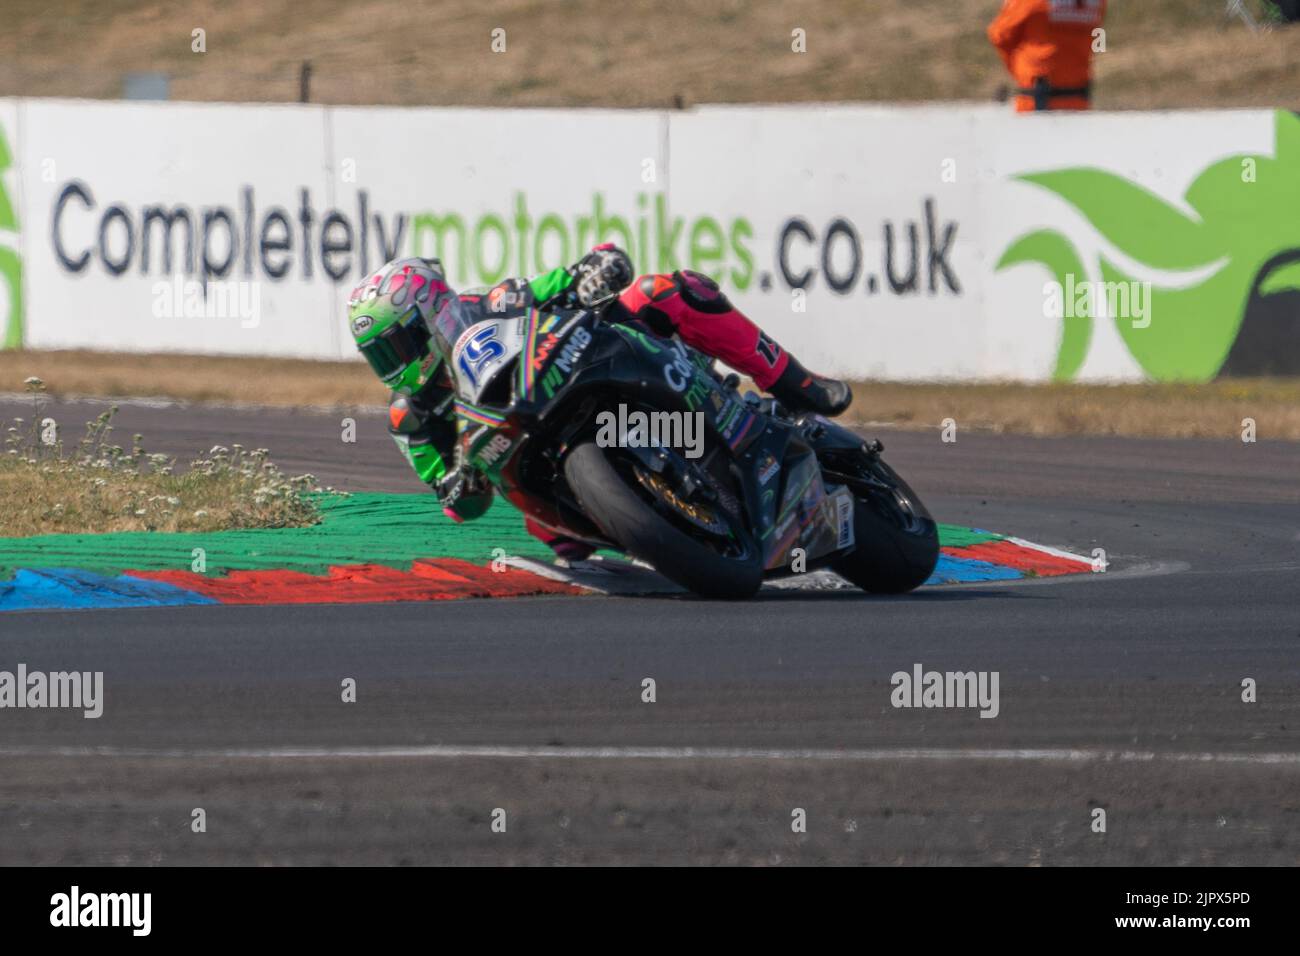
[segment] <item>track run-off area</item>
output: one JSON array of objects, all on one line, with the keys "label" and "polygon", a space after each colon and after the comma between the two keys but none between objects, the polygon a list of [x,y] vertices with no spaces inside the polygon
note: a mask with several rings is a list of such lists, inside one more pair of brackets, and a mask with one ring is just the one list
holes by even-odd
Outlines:
[{"label": "track run-off area", "polygon": [[[1008,863],[1293,863],[1300,858],[1300,744],[1300,445],[1270,442],[1018,437],[986,434],[882,431],[885,455],[954,534],[979,529],[1086,558],[1103,549],[1108,571],[967,581],[884,599],[837,587],[768,589],[751,603],[712,603],[657,590],[607,596],[549,576],[501,502],[458,553],[434,556],[438,574],[493,581],[523,574],[550,584],[506,598],[283,604],[223,600],[87,610],[16,610],[0,613],[0,669],[104,671],[103,716],[31,708],[0,712],[0,862],[313,863],[667,862]],[[114,424],[147,437],[150,449],[185,456],[218,444],[268,448],[288,473],[305,471],[379,509],[368,516],[376,544],[338,550],[310,539],[290,567],[305,578],[374,562],[386,538],[381,518],[410,522],[421,489],[387,436],[382,415],[124,403]],[[892,674],[923,670],[998,673],[1000,702],[994,720],[971,708],[894,707]],[[133,554],[131,565],[103,551],[102,577],[129,566],[170,587],[198,587]],[[69,567],[57,554],[9,555],[6,567]],[[59,420],[93,417],[102,406],[69,401],[53,407]],[[343,414],[357,417],[357,442],[340,441]],[[196,807],[206,810],[206,833],[189,827]],[[806,832],[791,831],[796,808],[806,812]],[[498,548],[508,570],[484,572]],[[345,680],[355,681],[356,702],[340,699]],[[1242,701],[1245,679],[1256,682],[1255,702]],[[509,822],[503,834],[491,826],[499,809]]]}]

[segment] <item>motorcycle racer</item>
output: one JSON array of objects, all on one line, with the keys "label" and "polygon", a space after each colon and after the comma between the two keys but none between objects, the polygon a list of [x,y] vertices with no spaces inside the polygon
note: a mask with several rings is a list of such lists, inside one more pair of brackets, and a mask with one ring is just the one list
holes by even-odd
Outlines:
[{"label": "motorcycle racer", "polygon": [[[457,294],[449,287],[438,259],[404,258],[390,261],[362,281],[348,297],[348,324],[357,347],[390,391],[389,431],[420,478],[435,491],[446,515],[457,522],[482,516],[492,501],[492,487],[465,459],[453,406],[453,382],[442,351],[434,340],[440,321],[453,317],[460,328],[491,318],[509,318],[552,306],[601,308],[607,321],[642,324],[664,338],[677,333],[684,342],[746,374],[790,409],[836,416],[850,404],[852,394],[846,383],[812,374],[733,305],[710,277],[688,270],[636,277],[628,254],[611,244],[598,245],[572,268],[560,267],[529,279],[509,278],[492,287]],[[587,544],[556,535],[527,518],[527,529],[565,559],[578,560],[591,553]]]}]

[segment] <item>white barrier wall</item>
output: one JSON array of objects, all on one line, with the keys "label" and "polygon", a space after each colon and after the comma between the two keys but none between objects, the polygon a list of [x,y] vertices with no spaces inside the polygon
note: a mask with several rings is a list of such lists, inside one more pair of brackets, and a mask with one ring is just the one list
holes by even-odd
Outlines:
[{"label": "white barrier wall", "polygon": [[710,107],[688,112],[424,109],[0,100],[0,283],[0,341],[13,346],[339,358],[353,355],[341,305],[353,283],[393,254],[439,255],[458,289],[571,262],[597,241],[619,241],[647,272],[691,267],[715,276],[738,304],[811,365],[837,374],[902,380],[1199,379],[1258,371],[1259,356],[1296,354],[1274,306],[1293,293],[1286,255],[1300,244],[1300,119],[1267,111],[1018,116],[993,107]]},{"label": "white barrier wall", "polygon": [[[341,348],[332,314],[339,309],[317,254],[303,257],[299,216],[303,191],[319,217],[330,204],[324,111],[284,108],[27,101],[20,104],[20,172],[23,201],[23,256],[27,293],[26,345],[35,348],[84,348],[102,350],[337,356]],[[258,280],[259,323],[224,311],[228,317],[186,316],[184,296],[158,294],[178,272],[185,280],[222,272],[229,257],[231,277]]]}]

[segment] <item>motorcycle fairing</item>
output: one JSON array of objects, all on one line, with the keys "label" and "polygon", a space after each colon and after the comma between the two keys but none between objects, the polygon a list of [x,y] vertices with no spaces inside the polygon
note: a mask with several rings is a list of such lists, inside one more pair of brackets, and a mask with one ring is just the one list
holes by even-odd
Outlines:
[{"label": "motorcycle fairing", "polygon": [[[828,492],[816,456],[802,441],[793,440],[788,428],[773,422],[756,448],[758,452],[750,460],[759,466],[747,469],[752,491],[748,498],[759,502],[756,533],[763,551],[765,570],[772,571],[784,567],[794,570],[795,548],[802,549],[805,569],[836,550],[844,534],[843,509],[840,487]],[[766,482],[762,480],[765,473],[771,475]]]},{"label": "motorcycle fairing", "polygon": [[[465,363],[479,378],[457,398],[456,410],[470,436],[466,447],[473,462],[515,506],[550,529],[597,541],[600,534],[586,518],[561,502],[546,502],[526,490],[524,474],[532,430],[540,425],[552,435],[590,420],[595,406],[606,389],[617,390],[656,409],[703,413],[715,452],[721,441],[740,481],[748,486],[739,500],[769,571],[792,566],[795,548],[802,548],[809,567],[832,553],[845,535],[843,488],[827,493],[815,453],[787,424],[770,418],[718,382],[710,371],[713,362],[678,340],[657,338],[628,325],[607,324],[587,311],[542,313],[531,308],[525,316],[480,322],[462,331],[453,352],[457,374]],[[510,371],[511,404],[478,404],[473,400],[490,392],[504,398],[492,385]],[[662,466],[649,450],[633,451],[651,470]]]},{"label": "motorcycle fairing", "polygon": [[491,319],[475,323],[460,334],[452,349],[452,369],[458,398],[470,403],[479,403],[498,372],[518,356],[523,346],[519,319]]}]

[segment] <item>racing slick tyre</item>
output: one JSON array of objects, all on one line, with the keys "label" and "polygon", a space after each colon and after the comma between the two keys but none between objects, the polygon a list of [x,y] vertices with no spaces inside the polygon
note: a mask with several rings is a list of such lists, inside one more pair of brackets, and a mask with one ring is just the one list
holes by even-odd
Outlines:
[{"label": "racing slick tyre", "polygon": [[647,562],[666,577],[703,598],[740,599],[751,597],[761,587],[763,572],[761,551],[746,531],[729,520],[726,537],[713,536],[709,541],[686,531],[646,491],[628,469],[635,466],[629,461],[619,461],[620,449],[603,449],[588,441],[573,447],[563,464],[566,477],[584,511],[608,537],[619,544],[627,553]]}]

